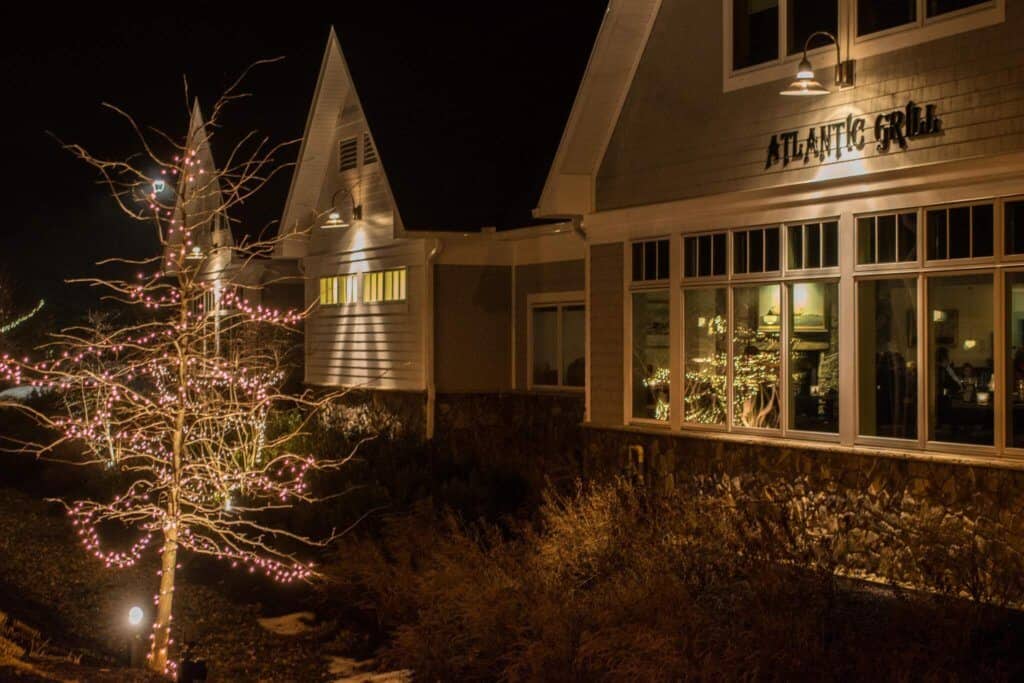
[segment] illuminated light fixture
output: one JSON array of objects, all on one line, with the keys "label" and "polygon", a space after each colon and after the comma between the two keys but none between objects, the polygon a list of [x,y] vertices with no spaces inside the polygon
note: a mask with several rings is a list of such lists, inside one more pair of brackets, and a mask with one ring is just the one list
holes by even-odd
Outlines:
[{"label": "illuminated light fixture", "polygon": [[166,185],[165,181],[161,180],[155,180],[152,185],[154,193],[158,194],[162,193],[166,189]]},{"label": "illuminated light fixture", "polygon": [[144,613],[141,607],[137,606],[130,607],[128,614],[128,618],[130,625],[136,627],[140,625],[144,617]]},{"label": "illuminated light fixture", "polygon": [[948,315],[945,311],[938,309],[933,310],[932,318],[933,322],[944,322],[948,319]]},{"label": "illuminated light fixture", "polygon": [[762,316],[762,320],[765,325],[772,326],[776,326],[778,323],[780,318],[777,314],[770,312]]},{"label": "illuminated light fixture", "polygon": [[202,250],[200,246],[197,245],[192,247],[186,258],[190,260],[202,260],[203,256]]},{"label": "illuminated light fixture", "polygon": [[342,217],[341,211],[337,208],[336,199],[341,192],[345,191],[352,202],[351,220],[354,222],[362,220],[362,205],[356,204],[352,192],[347,188],[341,188],[331,197],[331,210],[326,221],[322,224],[322,228],[329,229],[348,228],[351,224]]},{"label": "illuminated light fixture", "polygon": [[965,339],[963,342],[963,350],[969,350],[974,349],[977,345],[977,339]]},{"label": "illuminated light fixture", "polygon": [[840,89],[854,86],[854,61],[849,59],[845,61],[842,60],[838,40],[830,33],[823,31],[818,31],[811,34],[806,40],[802,59],[799,64],[796,79],[785,89],[779,92],[782,96],[816,96],[829,94],[829,90],[815,79],[813,69],[807,55],[811,40],[819,36],[827,37],[836,46],[837,58],[835,72],[834,85]]}]

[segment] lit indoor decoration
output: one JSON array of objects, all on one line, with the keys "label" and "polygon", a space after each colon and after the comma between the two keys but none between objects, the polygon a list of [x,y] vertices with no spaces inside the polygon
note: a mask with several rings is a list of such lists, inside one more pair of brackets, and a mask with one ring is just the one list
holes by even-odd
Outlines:
[{"label": "lit indoor decoration", "polygon": [[352,222],[362,220],[362,206],[355,203],[355,199],[352,191],[348,188],[343,187],[336,191],[331,199],[331,208],[327,219],[321,227],[327,229],[331,229],[348,228],[352,224],[344,219],[336,201],[339,196],[343,191],[352,203],[351,218]]},{"label": "lit indoor decoration", "polygon": [[842,61],[838,40],[831,33],[824,31],[817,31],[810,35],[805,42],[802,59],[799,64],[796,79],[785,89],[779,92],[785,96],[817,96],[829,94],[830,91],[815,79],[814,72],[808,57],[807,52],[813,39],[820,36],[828,38],[836,47],[837,60],[835,70],[834,85],[841,89],[854,86],[854,61],[849,59]]}]

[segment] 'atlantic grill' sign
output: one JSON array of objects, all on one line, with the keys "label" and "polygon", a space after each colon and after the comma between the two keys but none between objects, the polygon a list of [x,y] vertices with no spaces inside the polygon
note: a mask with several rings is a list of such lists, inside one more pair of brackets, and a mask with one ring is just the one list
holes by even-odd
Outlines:
[{"label": "'atlantic grill' sign", "polygon": [[805,136],[801,138],[801,131],[790,131],[772,136],[767,149],[766,170],[781,162],[784,168],[792,162],[800,161],[806,164],[812,159],[822,162],[833,157],[837,160],[841,159],[844,151],[851,153],[855,150],[862,150],[867,143],[867,135],[872,132],[878,152],[888,152],[895,143],[902,149],[907,149],[908,140],[921,136],[936,134],[941,131],[941,120],[936,116],[936,104],[929,104],[923,108],[910,101],[905,108],[877,115],[874,121],[873,129],[869,131],[866,118],[848,115],[845,120],[808,128]]}]

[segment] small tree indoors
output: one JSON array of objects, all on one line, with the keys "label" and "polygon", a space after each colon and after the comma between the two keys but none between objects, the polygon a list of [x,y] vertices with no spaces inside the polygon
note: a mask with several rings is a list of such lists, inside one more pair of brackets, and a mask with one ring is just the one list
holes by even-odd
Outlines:
[{"label": "small tree indoors", "polygon": [[[283,583],[311,577],[314,568],[300,556],[302,546],[323,545],[332,539],[309,539],[282,526],[279,511],[295,504],[317,502],[307,479],[312,472],[340,467],[348,457],[325,459],[293,451],[299,437],[336,395],[289,395],[282,389],[292,367],[294,334],[306,311],[279,311],[263,305],[261,295],[274,278],[252,278],[253,271],[265,272],[277,238],[232,240],[229,216],[287,165],[274,160],[287,145],[274,145],[254,132],[241,136],[219,170],[213,164],[209,144],[220,130],[225,106],[244,97],[238,79],[214,105],[205,123],[195,107],[186,136],[179,138],[142,126],[117,107],[140,144],[141,153],[123,160],[101,159],[75,144],[66,148],[98,171],[122,211],[152,226],[160,246],[153,258],[132,262],[115,258],[105,265],[131,266],[132,276],[78,280],[100,291],[113,316],[92,316],[88,324],[62,331],[40,350],[43,361],[3,357],[4,373],[13,382],[33,385],[52,396],[53,411],[21,406],[54,437],[17,445],[22,451],[115,471],[123,485],[111,501],[83,500],[64,503],[85,547],[112,568],[129,567],[151,548],[161,556],[149,668],[171,673],[172,609],[179,550],[211,556],[250,572],[261,572]],[[111,527],[134,529],[132,537],[115,550],[106,550],[100,536]],[[273,420],[282,411],[291,411],[291,420]]]}]

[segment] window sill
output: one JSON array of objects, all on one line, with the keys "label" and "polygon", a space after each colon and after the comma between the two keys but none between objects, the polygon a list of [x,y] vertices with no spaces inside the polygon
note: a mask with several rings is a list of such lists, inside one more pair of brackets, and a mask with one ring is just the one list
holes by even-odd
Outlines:
[{"label": "window sill", "polygon": [[667,433],[674,437],[710,440],[746,445],[769,446],[773,447],[886,458],[910,461],[935,462],[956,465],[988,467],[1024,471],[1024,454],[1008,453],[1001,455],[990,453],[975,455],[960,453],[951,453],[877,446],[840,444],[824,440],[800,440],[788,438],[763,436],[746,433],[741,434],[706,430],[689,430],[671,431],[666,424],[665,428],[655,425],[633,421],[629,424],[616,426],[584,422],[582,426],[588,429],[663,436]]}]

